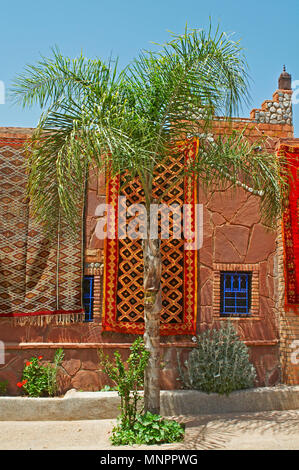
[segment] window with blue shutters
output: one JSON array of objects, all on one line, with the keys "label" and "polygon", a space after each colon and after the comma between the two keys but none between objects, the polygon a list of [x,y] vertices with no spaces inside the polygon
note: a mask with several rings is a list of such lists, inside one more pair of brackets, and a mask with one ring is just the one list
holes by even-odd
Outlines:
[{"label": "window with blue shutters", "polygon": [[93,314],[94,292],[94,276],[90,275],[89,276],[85,275],[83,281],[83,304],[85,312],[85,321],[92,321],[93,319]]},{"label": "window with blue shutters", "polygon": [[252,273],[240,271],[241,272],[220,272],[220,291],[221,295],[220,306],[220,316],[236,316],[251,315],[251,285]]}]

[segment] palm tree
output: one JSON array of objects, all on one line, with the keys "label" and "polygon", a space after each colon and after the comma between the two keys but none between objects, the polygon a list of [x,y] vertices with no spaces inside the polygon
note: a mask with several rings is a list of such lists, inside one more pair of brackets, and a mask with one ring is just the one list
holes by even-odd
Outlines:
[{"label": "palm tree", "polygon": [[[16,78],[12,90],[15,99],[25,107],[38,104],[44,111],[32,138],[29,161],[29,177],[28,190],[35,216],[50,233],[62,220],[75,230],[79,219],[78,202],[82,198],[86,176],[90,165],[96,165],[100,171],[109,171],[112,176],[126,174],[129,179],[138,176],[144,193],[145,205],[148,215],[151,204],[158,204],[152,194],[154,170],[170,153],[179,151],[175,140],[199,138],[197,154],[176,177],[183,178],[186,173],[195,174],[202,186],[208,187],[211,182],[223,183],[229,178],[232,183],[260,195],[265,215],[273,221],[280,208],[281,183],[278,174],[276,157],[263,151],[258,153],[244,138],[242,133],[211,142],[204,137],[215,115],[232,116],[243,102],[248,100],[248,84],[247,67],[240,44],[217,30],[214,34],[210,28],[207,32],[200,30],[187,30],[181,35],[172,34],[170,40],[160,46],[158,52],[144,51],[124,70],[118,71],[117,61],[88,60],[82,56],[75,59],[64,58],[57,49],[53,51],[53,58],[43,58],[35,65],[29,66]],[[145,375],[145,409],[158,414],[160,405],[159,372],[159,333],[161,294],[161,260],[159,239],[148,238],[143,241],[144,269],[144,288],[145,344],[150,353],[150,359]],[[150,231],[149,214],[147,218],[147,234]]]}]

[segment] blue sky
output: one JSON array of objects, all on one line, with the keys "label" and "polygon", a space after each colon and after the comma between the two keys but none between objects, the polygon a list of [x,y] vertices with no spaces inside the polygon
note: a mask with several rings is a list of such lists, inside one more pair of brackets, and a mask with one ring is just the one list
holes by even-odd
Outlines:
[{"label": "blue sky", "polygon": [[[1,59],[0,78],[8,89],[14,77],[23,70],[26,64],[36,63],[40,55],[50,55],[50,47],[57,45],[64,55],[77,56],[82,50],[85,56],[107,58],[111,53],[119,58],[121,66],[125,66],[141,49],[154,47],[151,42],[163,42],[169,38],[169,30],[178,33],[183,32],[187,21],[189,28],[207,28],[210,16],[215,27],[218,23],[222,31],[235,33],[234,38],[240,39],[249,65],[249,72],[252,80],[251,89],[252,105],[248,108],[244,108],[240,115],[248,117],[251,108],[259,107],[265,99],[271,99],[273,93],[277,88],[277,80],[284,63],[294,79],[298,81],[299,90],[299,62],[298,58],[299,42],[299,0],[289,0],[285,2],[274,0],[251,0],[247,3],[233,0],[105,0],[53,0],[49,2],[33,0],[15,0],[11,2],[1,2],[0,55]],[[35,127],[39,116],[39,108],[23,109],[12,105],[7,101],[0,105],[0,126]],[[299,137],[299,102],[294,108],[295,135]]]}]

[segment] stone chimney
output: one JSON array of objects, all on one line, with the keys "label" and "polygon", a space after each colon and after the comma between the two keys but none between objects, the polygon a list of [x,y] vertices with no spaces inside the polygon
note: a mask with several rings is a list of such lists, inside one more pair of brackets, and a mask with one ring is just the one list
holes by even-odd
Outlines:
[{"label": "stone chimney", "polygon": [[250,118],[256,122],[274,124],[286,124],[292,126],[293,122],[292,115],[292,100],[291,75],[285,71],[287,70],[283,65],[283,71],[279,77],[278,82],[278,88],[273,95],[272,100],[265,100],[262,104],[260,109],[253,109],[250,114]]}]

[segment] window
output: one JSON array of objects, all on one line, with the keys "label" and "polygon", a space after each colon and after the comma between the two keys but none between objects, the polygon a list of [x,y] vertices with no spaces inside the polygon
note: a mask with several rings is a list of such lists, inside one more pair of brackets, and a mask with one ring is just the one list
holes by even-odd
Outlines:
[{"label": "window", "polygon": [[234,316],[251,315],[251,290],[252,272],[225,272],[221,271],[220,276],[220,316]]},{"label": "window", "polygon": [[90,275],[88,276],[84,276],[83,283],[83,304],[85,312],[85,321],[92,321],[93,319],[93,314],[94,292],[94,276]]}]

